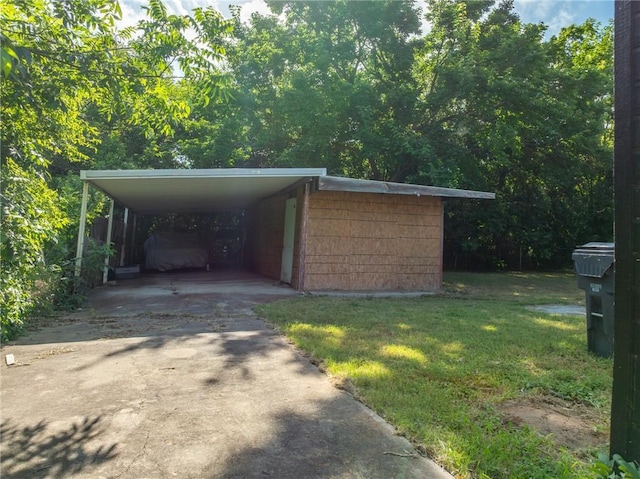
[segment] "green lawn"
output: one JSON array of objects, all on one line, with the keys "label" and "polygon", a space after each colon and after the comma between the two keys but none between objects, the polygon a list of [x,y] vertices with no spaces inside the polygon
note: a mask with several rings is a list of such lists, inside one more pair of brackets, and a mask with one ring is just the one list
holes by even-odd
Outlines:
[{"label": "green lawn", "polygon": [[[586,350],[584,317],[551,315],[528,310],[527,305],[583,303],[583,292],[577,288],[574,274],[567,273],[547,274],[474,274],[446,273],[444,294],[419,298],[393,299],[302,297],[262,306],[258,312],[322,365],[326,371],[415,443],[417,447],[455,474],[468,478],[580,478],[588,476],[589,463],[597,452],[607,450],[612,361],[591,356]],[[504,412],[506,404],[555,409],[568,417],[577,417],[590,428],[591,442],[585,445],[565,444],[553,433],[539,431],[527,423],[514,420]]]}]

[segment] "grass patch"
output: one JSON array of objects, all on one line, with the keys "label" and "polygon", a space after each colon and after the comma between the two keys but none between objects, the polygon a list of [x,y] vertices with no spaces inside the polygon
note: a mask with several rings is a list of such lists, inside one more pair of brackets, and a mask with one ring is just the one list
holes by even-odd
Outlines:
[{"label": "grass patch", "polygon": [[[551,315],[526,309],[527,305],[580,303],[583,298],[572,274],[456,274],[445,274],[445,294],[419,298],[394,299],[302,297],[261,306],[259,312],[301,348],[322,362],[328,373],[351,383],[357,396],[391,423],[421,449],[453,473],[466,478],[588,478],[589,464],[597,452],[606,450],[610,409],[612,361],[587,354],[584,317]],[[529,408],[547,408],[586,424],[585,443],[563,444],[561,435],[512,418],[513,406],[520,401]],[[508,403],[510,414],[504,412]]]}]

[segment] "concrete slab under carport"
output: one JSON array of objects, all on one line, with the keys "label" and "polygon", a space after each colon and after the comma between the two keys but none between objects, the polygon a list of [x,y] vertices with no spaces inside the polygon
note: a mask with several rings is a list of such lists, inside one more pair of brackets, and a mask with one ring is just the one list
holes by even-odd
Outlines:
[{"label": "concrete slab under carport", "polygon": [[169,312],[174,310],[188,314],[214,314],[225,309],[244,312],[247,308],[251,309],[255,304],[298,295],[299,293],[286,284],[251,272],[237,269],[222,269],[209,271],[174,271],[152,274],[145,274],[139,278],[122,280],[94,289],[89,296],[88,308],[102,314],[129,315],[150,312]]},{"label": "concrete slab under carport", "polygon": [[14,354],[17,366],[2,365],[2,418],[1,469],[3,478],[34,477],[131,478],[152,477],[217,478],[388,478],[397,477],[451,479],[450,475],[420,455],[384,421],[344,391],[332,387],[330,380],[250,310],[257,303],[298,294],[284,285],[249,274],[218,271],[153,275],[93,290],[90,305],[82,311],[51,321],[17,341],[3,346],[2,354]]}]

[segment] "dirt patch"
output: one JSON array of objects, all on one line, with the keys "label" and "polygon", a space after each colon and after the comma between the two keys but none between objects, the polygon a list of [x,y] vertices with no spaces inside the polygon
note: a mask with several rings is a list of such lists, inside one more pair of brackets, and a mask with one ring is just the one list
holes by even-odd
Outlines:
[{"label": "dirt patch", "polygon": [[598,422],[589,416],[589,412],[587,407],[550,399],[525,399],[521,400],[508,401],[502,405],[503,422],[519,426],[526,425],[545,436],[551,435],[557,444],[576,451],[582,449],[598,446],[607,442],[608,437],[606,431],[602,430]]}]

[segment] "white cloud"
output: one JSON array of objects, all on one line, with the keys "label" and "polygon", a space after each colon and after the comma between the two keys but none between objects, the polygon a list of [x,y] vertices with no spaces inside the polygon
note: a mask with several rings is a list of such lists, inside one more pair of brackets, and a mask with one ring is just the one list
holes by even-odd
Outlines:
[{"label": "white cloud", "polygon": [[578,2],[547,0],[515,0],[514,4],[514,8],[524,23],[544,23],[548,28],[547,35],[555,35],[560,29],[577,21],[577,11],[576,7]]},{"label": "white cloud", "polygon": [[248,22],[250,18],[253,13],[259,13],[265,15],[272,13],[264,0],[249,0],[244,2],[240,1],[236,3],[241,6],[241,13],[240,17],[243,22]]},{"label": "white cloud", "polygon": [[[591,16],[604,23],[613,15],[613,0],[514,0],[514,9],[525,23],[544,23],[549,27],[548,35],[556,34],[560,29],[573,23],[580,23]],[[189,14],[194,8],[210,6],[221,12],[224,17],[231,17],[229,5],[236,5],[241,7],[241,20],[247,22],[254,12],[265,14],[271,13],[264,0],[163,0],[169,12],[175,14]],[[147,0],[121,0],[121,5],[123,12],[123,18],[119,25],[123,27],[134,24],[145,17],[145,12],[141,8],[147,4]],[[429,26],[424,19],[425,0],[418,0],[416,5],[424,10],[421,18],[423,33],[429,30]]]},{"label": "white cloud", "polygon": [[192,0],[164,0],[165,6],[167,7],[167,11],[171,14],[183,15],[191,13],[192,9],[198,6],[196,1]]},{"label": "white cloud", "polygon": [[[163,0],[168,12],[172,14],[182,15],[191,14],[194,9],[200,7],[212,7],[220,12],[224,17],[229,18],[231,15],[229,5],[236,5],[241,7],[241,17],[242,21],[248,21],[252,13],[257,12],[264,14],[271,13],[264,0],[175,0]],[[147,0],[120,0],[123,14],[123,18],[119,23],[121,27],[132,25],[146,16],[142,7],[148,5]]]},{"label": "white cloud", "polygon": [[548,26],[547,36],[556,35],[562,28],[570,25],[583,23],[587,18],[592,17],[604,24],[613,16],[614,4],[613,0],[514,0],[514,9],[519,15],[522,21],[528,23],[543,23]]},{"label": "white cloud", "polygon": [[531,21],[527,19],[537,19],[533,22],[538,22],[545,18],[549,18],[552,13],[557,10],[558,4],[567,2],[559,2],[551,0],[514,0],[514,7],[524,21]]},{"label": "white cloud", "polygon": [[146,13],[142,10],[142,6],[147,4],[144,0],[124,0],[120,2],[122,13],[122,19],[118,23],[119,28],[123,28],[134,25],[140,20],[144,18]]}]

